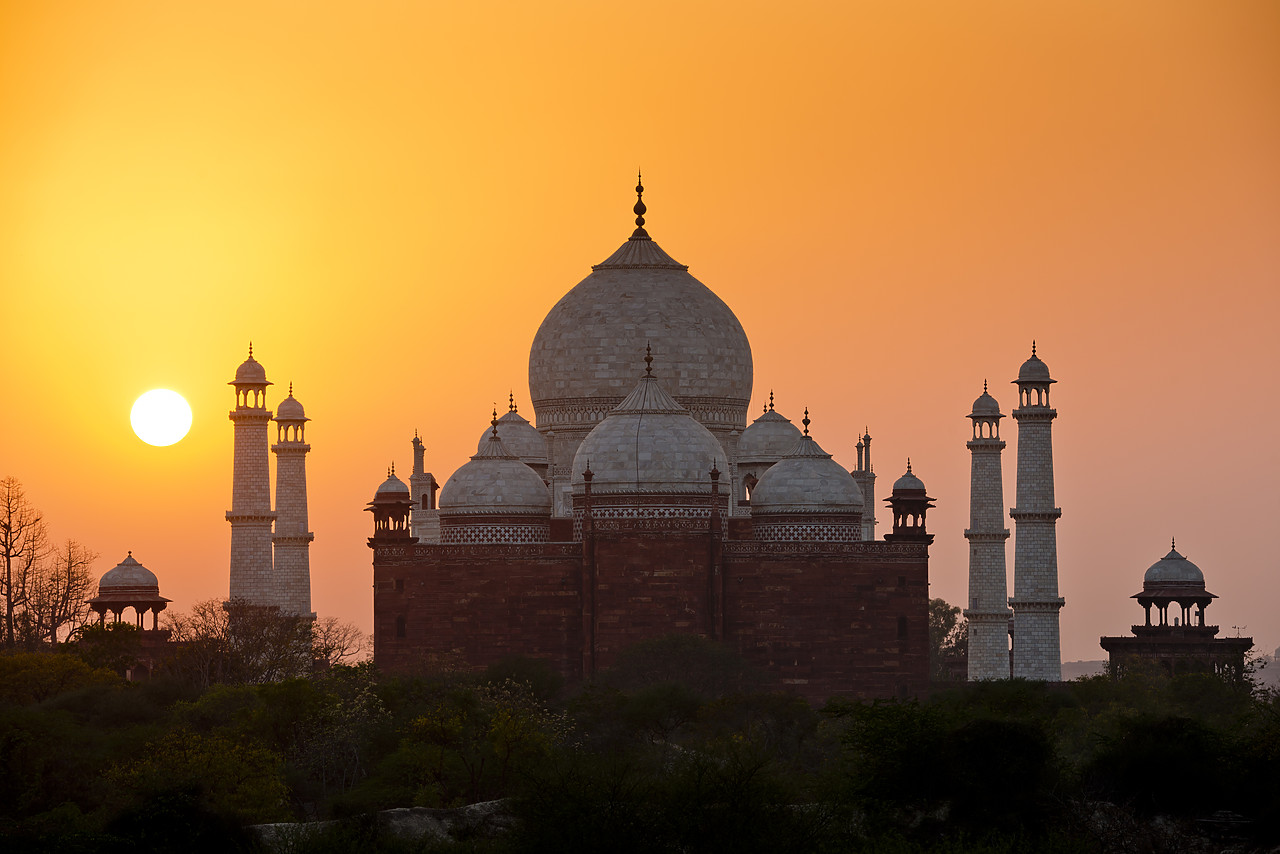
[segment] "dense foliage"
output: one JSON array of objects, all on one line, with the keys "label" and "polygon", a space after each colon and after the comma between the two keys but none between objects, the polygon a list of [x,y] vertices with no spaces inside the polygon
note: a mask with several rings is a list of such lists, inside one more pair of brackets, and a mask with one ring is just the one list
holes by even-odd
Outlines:
[{"label": "dense foliage", "polygon": [[[540,661],[509,659],[481,674],[382,675],[370,664],[335,666],[314,676],[259,683],[206,683],[185,667],[143,683],[125,683],[111,668],[117,638],[93,638],[81,648],[0,656],[0,835],[9,851],[253,850],[249,823],[346,818],[325,833],[293,843],[291,851],[388,850],[696,852],[813,851],[1161,851],[1150,830],[1153,815],[1178,832],[1233,834],[1246,846],[1280,844],[1280,703],[1275,694],[1201,675],[1168,678],[1141,672],[1052,686],[1016,681],[940,688],[927,700],[831,703],[820,710],[779,689],[721,646],[688,637],[666,638],[631,648],[614,669],[590,684],[567,687]],[[395,806],[452,807],[506,797],[516,827],[502,836],[411,843],[388,836],[366,816]]]}]

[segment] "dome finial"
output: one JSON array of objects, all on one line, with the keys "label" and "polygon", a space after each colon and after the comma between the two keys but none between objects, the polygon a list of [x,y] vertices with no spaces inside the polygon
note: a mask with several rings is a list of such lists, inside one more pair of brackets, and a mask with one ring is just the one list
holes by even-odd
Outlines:
[{"label": "dome finial", "polygon": [[513,390],[509,392],[509,412],[516,412],[517,410],[514,400]]},{"label": "dome finial", "polygon": [[647,233],[644,228],[645,223],[644,214],[648,211],[642,199],[644,188],[642,184],[640,170],[638,169],[636,190],[637,196],[637,201],[633,209],[636,216],[635,222],[637,227],[633,233],[632,237],[648,237]]},{"label": "dome finial", "polygon": [[497,426],[498,420],[496,410],[496,402],[495,402],[492,414],[491,422],[492,436],[496,439],[498,435]]},{"label": "dome finial", "polygon": [[394,463],[393,461],[389,469],[389,477],[394,477],[395,475],[395,470]]},{"label": "dome finial", "polygon": [[988,383],[987,379],[984,378],[984,394],[988,393]]},{"label": "dome finial", "polygon": [[912,467],[910,458],[908,456],[907,461],[907,472],[908,474],[912,473]]},{"label": "dome finial", "polygon": [[1032,357],[1036,357],[1036,342],[1033,338],[1033,342]]},{"label": "dome finial", "polygon": [[1175,550],[1176,552],[1176,537],[1171,537],[1171,550]]},{"label": "dome finial", "polygon": [[653,361],[653,358],[651,354],[651,347],[648,341],[646,343],[646,354],[644,358],[646,365],[646,377],[651,378],[653,377],[651,366]]},{"label": "dome finial", "polygon": [[809,412],[807,406],[804,410],[804,416],[802,420],[802,424],[804,425],[804,436],[808,437],[809,431],[808,429],[811,422],[809,418]]},{"label": "dome finial", "polygon": [[288,396],[290,397],[294,396],[292,394],[293,385],[292,382],[290,382]]},{"label": "dome finial", "polygon": [[249,342],[248,355],[251,360],[253,357],[253,346],[251,341]]},{"label": "dome finial", "polygon": [[769,403],[769,411],[774,411],[774,393],[772,388],[770,392]]}]

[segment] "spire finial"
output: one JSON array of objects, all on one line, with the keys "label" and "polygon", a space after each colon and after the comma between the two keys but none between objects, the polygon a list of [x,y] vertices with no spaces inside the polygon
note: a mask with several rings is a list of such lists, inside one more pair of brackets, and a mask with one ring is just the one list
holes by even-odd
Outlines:
[{"label": "spire finial", "polygon": [[492,436],[496,439],[498,434],[497,427],[498,420],[496,410],[496,402],[495,402],[492,414],[491,422]]},{"label": "spire finial", "polygon": [[809,431],[808,429],[811,422],[809,418],[809,412],[807,406],[804,410],[804,416],[802,420],[802,424],[804,425],[804,436],[808,437]]},{"label": "spire finial", "polygon": [[907,472],[908,474],[912,473],[912,466],[910,458],[908,456],[907,461]]},{"label": "spire finial", "polygon": [[637,201],[634,206],[633,210],[636,215],[636,229],[633,233],[632,237],[648,237],[647,233],[644,229],[645,222],[644,215],[647,210],[642,198],[644,188],[642,184],[640,171],[638,168],[636,189],[637,197]]},{"label": "spire finial", "polygon": [[772,388],[770,392],[769,403],[769,410],[773,412],[774,406],[774,393]]},{"label": "spire finial", "polygon": [[1176,537],[1171,537],[1171,550],[1175,550],[1176,552]]},{"label": "spire finial", "polygon": [[415,428],[415,439],[418,439],[419,437],[419,433],[417,428]]},{"label": "spire finial", "polygon": [[646,365],[646,377],[651,378],[653,377],[651,367],[653,360],[651,353],[651,347],[648,341],[646,343],[646,354],[644,358]]},{"label": "spire finial", "polygon": [[509,391],[509,412],[516,412],[517,410],[516,406],[514,403],[514,398],[513,391]]},{"label": "spire finial", "polygon": [[294,396],[292,394],[293,385],[292,382],[290,382],[288,396],[290,397]]},{"label": "spire finial", "polygon": [[253,357],[253,346],[251,340],[249,343],[249,358],[252,359]]},{"label": "spire finial", "polygon": [[984,394],[988,393],[988,383],[987,379],[984,378]]},{"label": "spire finial", "polygon": [[395,477],[395,471],[394,462],[391,463],[389,470],[389,477]]},{"label": "spire finial", "polygon": [[1033,338],[1033,344],[1032,357],[1036,357],[1036,342]]},{"label": "spire finial", "polygon": [[762,404],[762,413],[767,413],[768,411],[768,405],[766,404]]}]

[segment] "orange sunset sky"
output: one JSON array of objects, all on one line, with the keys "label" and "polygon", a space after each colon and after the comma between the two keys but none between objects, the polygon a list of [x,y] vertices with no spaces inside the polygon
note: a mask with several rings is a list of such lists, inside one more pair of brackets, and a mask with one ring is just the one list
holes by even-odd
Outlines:
[{"label": "orange sunset sky", "polygon": [[[1006,414],[1017,400],[1010,382],[1035,340],[1054,377],[1063,659],[1101,659],[1100,634],[1125,634],[1142,612],[1129,597],[1174,536],[1218,596],[1209,621],[1254,637],[1261,653],[1280,646],[1280,454],[1277,450],[1280,276],[1280,3],[1264,2],[537,2],[7,2],[0,3],[0,474],[18,477],[58,538],[74,537],[100,553],[99,575],[134,550],[178,610],[227,593],[234,372],[251,341],[280,401],[290,381],[308,413],[313,608],[371,628],[371,516],[361,511],[393,460],[407,474],[415,428],[441,483],[464,461],[509,389],[529,418],[527,359],[532,337],[549,307],[631,234],[636,166],[644,168],[649,233],[735,310],[754,347],[756,412],[770,391],[793,422],[809,406],[814,438],[850,468],[858,430],[869,425],[882,499],[909,457],[938,503],[930,516],[932,593],[960,605],[966,598],[970,406],[987,378]],[[183,393],[196,413],[190,436],[169,449],[143,445],[128,425],[133,399],[155,386]],[[1017,430],[1006,420],[1005,497],[1012,504]]]}]

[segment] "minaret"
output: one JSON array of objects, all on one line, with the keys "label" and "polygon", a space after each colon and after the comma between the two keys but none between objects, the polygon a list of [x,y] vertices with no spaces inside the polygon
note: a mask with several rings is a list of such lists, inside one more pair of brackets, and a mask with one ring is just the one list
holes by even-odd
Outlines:
[{"label": "minaret", "polygon": [[273,415],[265,406],[265,394],[268,383],[263,366],[254,359],[251,344],[248,359],[240,365],[231,384],[236,389],[236,408],[228,414],[234,425],[234,452],[232,509],[225,514],[232,527],[229,594],[232,601],[241,600],[256,605],[278,605],[279,600],[272,568],[272,525],[275,515],[271,510],[268,456],[268,424]]},{"label": "minaret", "polygon": [[275,418],[277,425],[277,443],[270,448],[276,456],[276,510],[275,533],[272,539],[274,550],[274,571],[282,613],[312,617],[309,560],[309,546],[315,535],[309,531],[305,462],[310,445],[305,443],[305,422],[309,421],[301,404],[293,396],[290,383],[289,395],[279,406]]},{"label": "minaret", "polygon": [[431,473],[425,471],[425,448],[416,431],[413,441],[414,466],[409,482],[412,504],[410,515],[410,524],[411,534],[421,543],[440,543],[440,528],[439,513],[436,503],[436,492],[439,487]]},{"label": "minaret", "polygon": [[984,392],[974,403],[970,418],[973,424],[972,439],[966,444],[971,452],[970,526],[964,533],[969,542],[969,608],[963,612],[968,622],[968,681],[1006,679],[1010,678],[1008,623],[1011,613],[1007,605],[1006,552],[1005,542],[1011,532],[1003,526],[1002,452],[1006,445],[999,436],[999,423],[1002,418],[997,401],[990,395],[984,381]]},{"label": "minaret", "polygon": [[864,500],[864,511],[862,525],[862,538],[864,542],[874,541],[875,537],[875,509],[874,489],[876,476],[871,463],[871,438],[868,431],[864,428],[864,434],[859,439],[857,445],[857,464],[851,474],[861,489]]},{"label": "minaret", "polygon": [[1050,385],[1054,382],[1045,363],[1037,358],[1034,341],[1032,355],[1022,366],[1016,383],[1019,388],[1019,407],[1011,413],[1018,424],[1017,505],[1009,512],[1015,523],[1014,596],[1008,600],[1014,611],[1013,677],[1045,681],[1061,681],[1059,613],[1065,602],[1059,595],[1056,547],[1056,523],[1062,512],[1055,507],[1051,426],[1057,412],[1049,406]]}]

